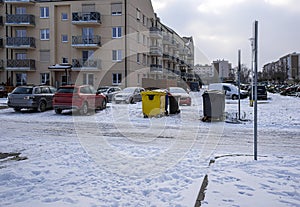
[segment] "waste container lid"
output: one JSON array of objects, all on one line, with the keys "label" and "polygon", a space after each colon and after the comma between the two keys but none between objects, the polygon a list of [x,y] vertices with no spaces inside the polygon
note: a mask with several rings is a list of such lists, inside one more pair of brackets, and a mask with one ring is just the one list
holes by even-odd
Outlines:
[{"label": "waste container lid", "polygon": [[157,89],[159,90],[145,91],[141,92],[142,95],[166,95],[166,91],[162,89]]}]

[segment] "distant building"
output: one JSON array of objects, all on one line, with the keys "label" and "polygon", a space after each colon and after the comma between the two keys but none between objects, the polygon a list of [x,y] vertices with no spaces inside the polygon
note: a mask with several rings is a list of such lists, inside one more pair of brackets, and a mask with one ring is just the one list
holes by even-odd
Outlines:
[{"label": "distant building", "polygon": [[299,81],[300,79],[300,53],[292,53],[281,57],[277,61],[265,64],[263,67],[263,71],[262,73],[263,79],[283,82],[288,81],[288,82]]},{"label": "distant building", "polygon": [[212,65],[213,67],[214,73],[218,74],[218,78],[219,77],[221,81],[226,81],[232,79],[233,79],[232,74],[232,64],[225,60],[215,60],[217,61],[213,61]]},{"label": "distant building", "polygon": [[197,64],[194,68],[194,72],[197,74],[202,78],[211,78],[215,75],[214,74],[213,66],[211,65],[205,64],[207,65],[201,65]]}]

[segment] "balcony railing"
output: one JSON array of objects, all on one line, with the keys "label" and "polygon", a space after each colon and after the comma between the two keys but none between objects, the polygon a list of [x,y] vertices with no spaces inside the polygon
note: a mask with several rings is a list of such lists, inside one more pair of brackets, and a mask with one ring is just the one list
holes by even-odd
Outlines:
[{"label": "balcony railing", "polygon": [[150,46],[150,55],[155,56],[162,56],[162,48],[159,46]]},{"label": "balcony railing", "polygon": [[31,3],[29,4],[35,3],[35,0],[4,0],[5,3],[16,4],[14,3],[19,4],[26,4]]},{"label": "balcony railing", "polygon": [[79,36],[72,36],[72,46],[75,47],[79,48],[86,47],[91,48],[95,47],[97,48],[101,46],[101,37],[97,35],[91,37]]},{"label": "balcony railing", "polygon": [[162,65],[156,64],[151,64],[150,67],[150,72],[162,72],[163,70],[162,69]]},{"label": "balcony railing", "polygon": [[87,70],[97,70],[101,69],[101,60],[99,59],[87,59],[89,60],[81,59],[72,59],[72,70],[82,70],[80,69]]},{"label": "balcony railing", "polygon": [[75,24],[101,24],[101,16],[99,12],[92,12],[88,13],[80,12],[73,12],[72,15],[72,23]]},{"label": "balcony railing", "polygon": [[30,48],[34,48],[36,47],[35,42],[35,38],[31,37],[7,37],[6,43],[6,47],[9,48],[25,49]]},{"label": "balcony railing", "polygon": [[7,14],[6,17],[6,22],[5,24],[9,26],[34,26],[35,24],[35,17],[34,15],[26,14]]},{"label": "balcony railing", "polygon": [[150,30],[150,37],[153,38],[160,38],[161,40],[162,36],[162,32],[159,28],[155,27],[151,27]]},{"label": "balcony railing", "polygon": [[20,60],[14,59],[8,59],[7,62],[6,68],[7,70],[26,71],[34,70],[36,69],[35,64],[35,60],[31,59],[24,59]]}]

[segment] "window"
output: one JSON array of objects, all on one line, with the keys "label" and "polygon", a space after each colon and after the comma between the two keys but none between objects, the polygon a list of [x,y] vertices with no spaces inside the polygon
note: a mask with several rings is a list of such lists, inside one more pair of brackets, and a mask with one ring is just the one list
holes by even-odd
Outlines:
[{"label": "window", "polygon": [[115,85],[120,85],[122,80],[122,74],[120,73],[116,73],[112,74],[112,84]]},{"label": "window", "polygon": [[62,35],[61,36],[62,42],[66,43],[67,41],[68,43],[68,35],[64,34]]},{"label": "window", "polygon": [[122,3],[115,3],[111,4],[111,14],[114,15],[122,15]]},{"label": "window", "polygon": [[147,55],[145,54],[143,54],[143,65],[147,65]]},{"label": "window", "polygon": [[40,7],[40,18],[49,18],[49,7]]},{"label": "window", "polygon": [[114,61],[118,61],[116,62],[121,61],[122,61],[122,51],[120,50],[113,50],[112,53],[112,60]]},{"label": "window", "polygon": [[121,38],[122,34],[122,28],[120,27],[113,27],[112,30],[112,38]]},{"label": "window", "polygon": [[94,74],[89,73],[87,74],[83,74],[83,84],[94,85]]},{"label": "window", "polygon": [[85,13],[95,12],[95,4],[82,4],[82,12]]},{"label": "window", "polygon": [[140,53],[137,53],[137,63],[140,63]]},{"label": "window", "polygon": [[41,50],[40,53],[40,61],[43,62],[50,62],[50,50]]},{"label": "window", "polygon": [[147,19],[145,15],[143,15],[143,20],[142,18],[143,25],[146,25],[147,21]]},{"label": "window", "polygon": [[62,57],[62,63],[68,63],[68,58],[66,57]]},{"label": "window", "polygon": [[16,29],[15,34],[16,32],[16,37],[27,37],[27,31],[24,29]]},{"label": "window", "polygon": [[24,7],[16,7],[15,12],[16,10],[16,14],[26,14],[26,8]]},{"label": "window", "polygon": [[27,83],[27,74],[25,73],[17,73],[16,76],[16,85],[18,86],[22,85],[26,85]]},{"label": "window", "polygon": [[40,39],[43,40],[49,40],[49,29],[41,29],[40,32]]},{"label": "window", "polygon": [[16,59],[19,60],[23,60],[27,59],[27,54],[25,53],[16,53],[15,56],[16,54]]},{"label": "window", "polygon": [[66,13],[61,13],[61,20],[64,20],[62,21],[67,20],[68,20],[68,14]]},{"label": "window", "polygon": [[139,9],[137,9],[136,17],[138,21],[139,20],[140,20],[141,13]]},{"label": "window", "polygon": [[82,58],[84,62],[90,59],[94,59],[94,51],[92,50],[88,50],[86,51],[82,51]]},{"label": "window", "polygon": [[50,74],[48,73],[41,73],[40,76],[40,83],[42,84],[49,85],[50,83]]}]

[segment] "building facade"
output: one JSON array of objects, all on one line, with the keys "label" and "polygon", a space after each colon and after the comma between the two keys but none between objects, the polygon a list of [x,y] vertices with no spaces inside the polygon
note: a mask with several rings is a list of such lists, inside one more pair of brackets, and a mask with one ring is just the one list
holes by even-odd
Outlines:
[{"label": "building facade", "polygon": [[227,81],[233,79],[234,79],[234,74],[232,72],[232,64],[225,60],[217,60],[212,62],[213,69],[215,74],[218,74],[219,79],[222,81]]},{"label": "building facade", "polygon": [[296,82],[300,80],[300,53],[295,52],[281,57],[277,61],[265,64],[263,67],[263,73],[262,75],[264,80],[270,80],[282,82],[288,81],[289,82]]},{"label": "building facade", "polygon": [[163,24],[155,14],[150,0],[125,0],[77,1],[21,0],[4,0],[0,5],[0,15],[2,22],[0,29],[0,47],[0,82],[13,86],[32,84],[49,84],[57,87],[66,84],[90,84],[96,87],[100,85],[141,86],[143,78],[170,79],[193,79],[192,75],[194,62],[194,45],[192,37],[181,37],[174,31]]}]

